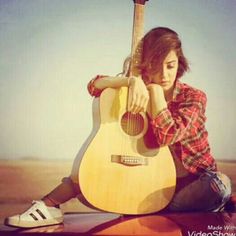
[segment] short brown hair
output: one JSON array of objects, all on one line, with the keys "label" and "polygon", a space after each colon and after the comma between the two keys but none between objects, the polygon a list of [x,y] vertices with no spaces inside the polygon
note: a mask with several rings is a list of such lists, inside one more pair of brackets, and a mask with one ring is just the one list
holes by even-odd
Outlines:
[{"label": "short brown hair", "polygon": [[187,60],[183,53],[181,42],[177,33],[169,28],[163,27],[158,27],[149,31],[143,38],[143,47],[142,62],[140,66],[141,71],[144,81],[148,83],[148,75],[157,73],[165,58],[170,51],[173,50],[175,51],[179,61],[177,74],[176,78],[180,78],[185,72],[189,70],[189,65]]}]

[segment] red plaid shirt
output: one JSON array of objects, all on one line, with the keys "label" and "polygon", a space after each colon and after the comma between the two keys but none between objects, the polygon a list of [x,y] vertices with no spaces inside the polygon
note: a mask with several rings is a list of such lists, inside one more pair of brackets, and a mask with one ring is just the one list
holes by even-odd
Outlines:
[{"label": "red plaid shirt", "polygon": [[[155,134],[157,143],[161,146],[165,146],[168,145],[174,157],[180,159],[184,167],[191,173],[200,173],[206,170],[216,170],[216,163],[210,152],[210,149],[208,141],[208,134],[205,128],[205,123],[206,119],[205,115],[205,111],[207,99],[205,94],[201,91],[181,82],[177,80],[174,91],[173,100],[168,103],[168,107],[158,114],[156,118],[152,120],[150,124]],[[98,76],[88,83],[88,90],[91,95],[96,97],[100,96],[102,91],[94,87],[94,81],[103,76]]]}]

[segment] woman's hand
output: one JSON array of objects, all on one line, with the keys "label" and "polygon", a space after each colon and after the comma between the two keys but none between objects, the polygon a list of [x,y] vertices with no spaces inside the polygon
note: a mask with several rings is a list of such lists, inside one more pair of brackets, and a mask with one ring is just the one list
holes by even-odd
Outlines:
[{"label": "woman's hand", "polygon": [[146,86],[141,77],[135,77],[133,76],[129,78],[129,90],[128,107],[128,111],[133,113],[135,114],[140,112],[143,111],[145,112],[147,108],[148,100],[149,102],[149,93]]},{"label": "woman's hand", "polygon": [[151,83],[147,85],[146,86],[146,87],[149,92],[149,93],[154,94],[160,94],[158,93],[164,94],[163,89],[161,86],[155,83]]}]

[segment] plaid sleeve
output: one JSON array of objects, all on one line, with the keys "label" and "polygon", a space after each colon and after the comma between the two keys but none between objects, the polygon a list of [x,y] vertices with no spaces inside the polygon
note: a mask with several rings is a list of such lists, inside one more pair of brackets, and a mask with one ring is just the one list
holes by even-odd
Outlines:
[{"label": "plaid sleeve", "polygon": [[205,122],[205,116],[206,96],[203,92],[199,93],[194,94],[189,94],[185,101],[177,105],[171,109],[166,108],[161,112],[151,122],[152,127],[158,143],[160,146],[171,145],[179,141],[191,136],[195,135],[196,130]]},{"label": "plaid sleeve", "polygon": [[101,78],[108,77],[104,75],[97,75],[96,77],[91,80],[90,81],[87,86],[88,91],[91,96],[98,97],[100,96],[103,90],[96,88],[94,84],[95,82],[96,81]]}]

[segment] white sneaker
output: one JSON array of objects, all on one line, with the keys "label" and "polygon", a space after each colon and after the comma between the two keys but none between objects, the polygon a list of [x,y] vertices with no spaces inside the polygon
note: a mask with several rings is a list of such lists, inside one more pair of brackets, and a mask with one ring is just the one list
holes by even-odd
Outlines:
[{"label": "white sneaker", "polygon": [[5,224],[7,225],[25,228],[44,226],[50,225],[59,224],[63,222],[63,216],[62,212],[59,208],[46,206],[44,202],[42,201],[33,201],[31,207],[27,210],[24,213],[12,216],[5,219]]}]

